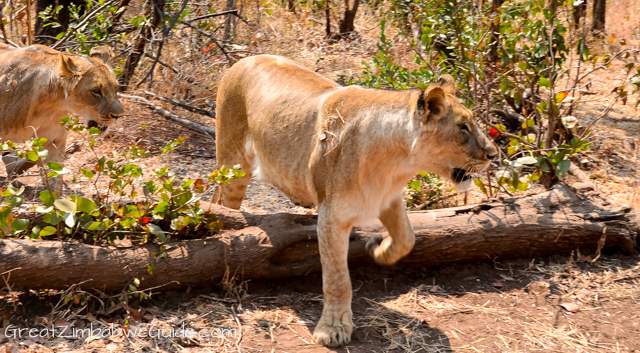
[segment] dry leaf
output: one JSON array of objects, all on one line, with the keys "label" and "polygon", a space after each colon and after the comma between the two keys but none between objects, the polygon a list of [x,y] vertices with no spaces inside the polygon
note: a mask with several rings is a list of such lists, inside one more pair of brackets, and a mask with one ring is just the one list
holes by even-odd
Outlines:
[{"label": "dry leaf", "polygon": [[500,273],[500,277],[504,280],[509,281],[515,281],[515,279],[514,278],[507,275],[501,274]]},{"label": "dry leaf", "polygon": [[142,320],[142,316],[139,310],[133,310],[131,314],[131,318],[135,321],[137,322],[141,322]]},{"label": "dry leaf", "polygon": [[498,281],[491,283],[492,286],[498,289],[502,289],[504,286],[504,284],[502,282]]},{"label": "dry leaf", "polygon": [[469,276],[463,279],[466,281],[470,281],[474,280],[478,278],[478,276]]},{"label": "dry leaf", "polygon": [[580,310],[578,305],[574,303],[563,303],[559,305],[564,309],[570,312],[575,313],[579,311]]},{"label": "dry leaf", "polygon": [[615,39],[615,34],[612,34],[611,38],[607,41],[610,43],[612,43]]}]

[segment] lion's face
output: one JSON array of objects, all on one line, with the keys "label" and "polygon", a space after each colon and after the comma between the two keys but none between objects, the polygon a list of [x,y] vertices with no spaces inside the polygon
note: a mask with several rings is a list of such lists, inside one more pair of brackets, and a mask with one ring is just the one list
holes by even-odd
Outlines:
[{"label": "lion's face", "polygon": [[452,76],[446,75],[436,84],[429,87],[426,92],[425,105],[426,122],[423,127],[431,139],[435,139],[438,148],[431,147],[429,152],[434,167],[432,171],[449,178],[455,183],[457,188],[464,190],[470,186],[473,179],[472,174],[483,171],[498,152],[496,147],[480,129],[475,120],[472,112],[459,102],[455,95],[455,88]]},{"label": "lion's face", "polygon": [[89,127],[97,127],[103,132],[125,112],[117,96],[117,81],[108,66],[96,57],[87,58],[67,56],[60,54],[61,63],[59,68],[60,76],[76,84],[68,92],[68,101],[74,113],[86,118]]}]

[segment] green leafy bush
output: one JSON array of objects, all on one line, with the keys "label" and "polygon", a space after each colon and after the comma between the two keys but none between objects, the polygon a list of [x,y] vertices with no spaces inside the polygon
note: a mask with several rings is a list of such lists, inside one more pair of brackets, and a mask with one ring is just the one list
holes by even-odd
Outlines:
[{"label": "green leafy bush", "polygon": [[[28,208],[42,216],[42,222],[32,225],[28,219],[14,216],[14,211],[25,203],[22,197],[25,187],[18,189],[10,185],[0,192],[0,237],[15,236],[27,236],[34,239],[40,239],[51,236],[77,238],[96,243],[108,242],[112,244],[117,238],[122,239],[126,237],[134,243],[144,243],[157,239],[164,243],[170,239],[187,235],[199,237],[211,234],[221,229],[222,224],[211,212],[200,207],[200,198],[213,184],[223,184],[245,176],[238,164],[232,168],[222,167],[212,173],[207,180],[182,180],[170,172],[166,166],[152,172],[149,180],[136,185],[136,180],[147,173],[138,163],[140,158],[145,158],[149,153],[137,144],[129,145],[120,155],[114,152],[112,158],[96,156],[97,162],[92,169],[84,169],[79,172],[94,183],[96,196],[92,199],[77,195],[64,198],[49,190],[43,190],[38,195],[42,204]],[[43,147],[46,138],[27,140],[22,147],[6,140],[1,146],[3,150],[13,150],[21,157],[37,162],[48,154]],[[57,163],[49,163],[44,167],[45,179],[69,172]],[[77,121],[64,117],[61,124],[71,130],[80,132],[85,129]],[[95,136],[101,132],[97,128],[88,130],[87,146],[94,154]],[[184,142],[182,137],[163,147],[163,153],[167,153]],[[97,186],[100,179],[108,180],[107,194],[100,192]]]},{"label": "green leafy bush", "polygon": [[[630,56],[627,50],[598,57],[589,53],[585,29],[576,29],[571,25],[573,8],[571,1],[558,3],[556,9],[543,0],[506,1],[498,8],[492,8],[492,2],[485,2],[479,7],[477,2],[422,0],[396,0],[387,18],[412,39],[415,50],[413,65],[400,66],[392,54],[393,44],[385,34],[386,22],[381,23],[382,30],[377,55],[368,63],[363,62],[363,73],[347,83],[377,88],[400,89],[425,88],[438,76],[448,73],[457,78],[460,99],[475,111],[490,135],[501,148],[498,170],[489,170],[490,180],[476,180],[476,185],[489,196],[495,196],[499,192],[511,193],[529,189],[531,182],[540,182],[549,189],[569,169],[572,157],[589,149],[589,137],[592,127],[607,113],[610,105],[596,121],[587,122],[575,117],[573,113],[581,102],[577,92],[581,87],[581,81],[600,69],[609,66],[614,58],[623,59]],[[640,69],[631,60],[627,65],[627,77],[613,91],[612,101],[626,103],[631,85],[635,86],[635,94],[640,88]],[[415,179],[409,183],[410,195],[416,183]]]}]

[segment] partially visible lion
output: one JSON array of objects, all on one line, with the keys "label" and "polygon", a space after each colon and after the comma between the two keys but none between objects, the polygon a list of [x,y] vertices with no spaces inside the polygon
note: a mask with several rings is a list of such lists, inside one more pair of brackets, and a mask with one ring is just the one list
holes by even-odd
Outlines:
[{"label": "partially visible lion", "polygon": [[[74,114],[84,117],[90,127],[96,127],[103,131],[125,112],[117,96],[117,83],[111,69],[105,64],[110,58],[110,51],[103,48],[93,50],[90,57],[78,56],[60,52],[41,45],[34,45],[23,48],[13,48],[0,43],[0,139],[20,142],[35,136],[49,139],[45,145],[49,152],[44,162],[54,162],[62,164],[65,154],[67,131],[60,123],[60,118],[67,115]],[[31,166],[28,162],[22,161],[6,168],[9,174],[24,170]],[[61,176],[50,180],[51,189],[61,196],[63,183]],[[12,158],[2,158],[8,161]]]},{"label": "partially visible lion", "polygon": [[349,343],[353,328],[351,305],[352,292],[347,262],[349,235],[353,226],[378,218],[390,233],[387,237],[373,237],[366,246],[376,263],[390,266],[409,253],[415,243],[414,232],[406,214],[402,195],[405,184],[420,171],[431,171],[450,178],[457,184],[471,184],[470,174],[482,171],[497,154],[497,149],[478,128],[471,111],[458,102],[452,77],[447,75],[424,90],[390,91],[367,89],[357,86],[343,87],[285,58],[274,56],[254,56],[239,61],[224,76],[219,86],[217,101],[217,164],[229,166],[241,164],[246,170],[248,176],[220,187],[219,201],[226,206],[239,209],[254,169],[298,204],[318,206],[318,238],[323,273],[324,307],[322,316],[314,331],[314,338],[323,345],[336,346]]}]

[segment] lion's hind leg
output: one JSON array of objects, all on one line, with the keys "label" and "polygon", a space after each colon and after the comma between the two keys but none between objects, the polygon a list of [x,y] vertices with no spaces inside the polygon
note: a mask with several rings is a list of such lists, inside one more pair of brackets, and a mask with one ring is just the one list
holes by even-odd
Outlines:
[{"label": "lion's hind leg", "polygon": [[384,237],[380,234],[373,237],[366,243],[366,249],[372,258],[380,265],[392,265],[405,256],[411,251],[415,243],[415,237],[414,232],[404,208],[403,200],[401,195],[392,201],[390,205],[386,210],[382,211],[379,218],[389,233],[389,237]]}]

